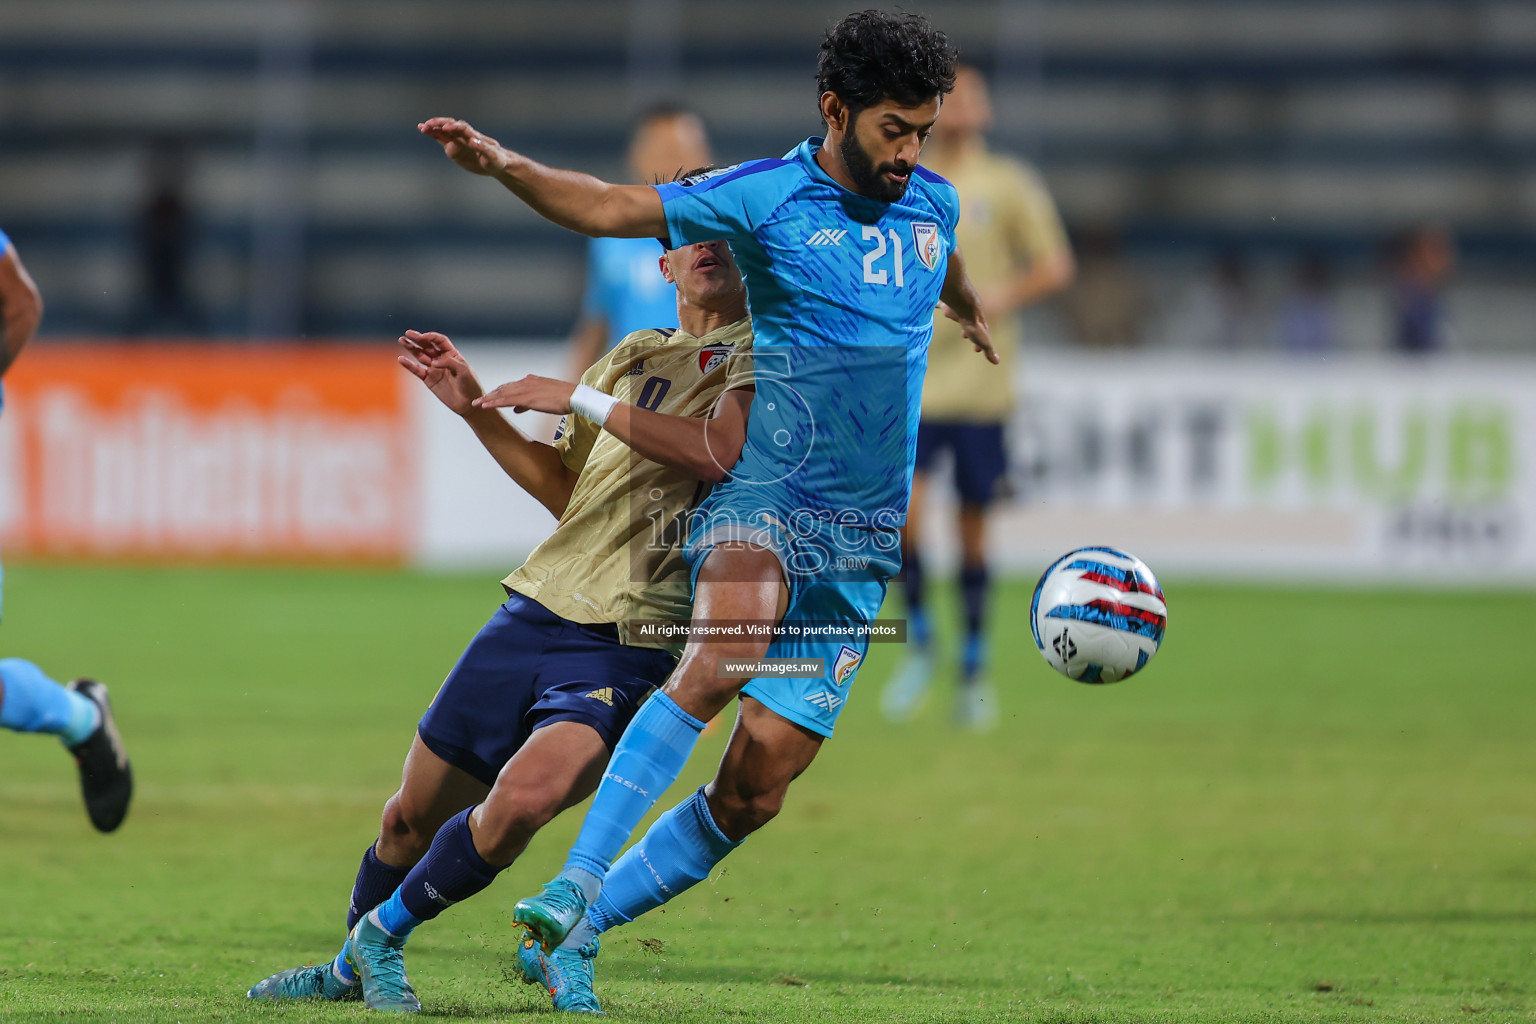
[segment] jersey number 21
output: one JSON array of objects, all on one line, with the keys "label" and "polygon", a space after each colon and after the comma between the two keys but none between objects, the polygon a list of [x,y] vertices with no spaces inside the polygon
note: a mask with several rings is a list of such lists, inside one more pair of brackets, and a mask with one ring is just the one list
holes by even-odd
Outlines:
[{"label": "jersey number 21", "polygon": [[[867,225],[863,228],[862,239],[875,242],[875,248],[865,253],[863,260],[863,279],[865,283],[885,285],[893,282],[896,288],[904,287],[904,253],[901,238],[894,229],[884,232],[874,225]],[[888,254],[887,236],[891,242],[892,271],[889,275],[885,268],[876,269],[876,265]]]}]

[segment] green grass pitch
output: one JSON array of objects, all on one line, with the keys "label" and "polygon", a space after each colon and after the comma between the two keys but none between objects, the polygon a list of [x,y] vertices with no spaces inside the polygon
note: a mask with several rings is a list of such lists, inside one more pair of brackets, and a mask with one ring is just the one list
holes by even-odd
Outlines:
[{"label": "green grass pitch", "polygon": [[[883,724],[874,699],[898,652],[876,648],[835,738],[792,792],[786,812],[691,893],[606,940],[598,990],[614,1019],[645,1021],[1504,1021],[1536,1019],[1536,738],[1535,595],[1275,590],[1173,585],[1168,644],[1144,675],[1115,687],[1082,687],[1052,674],[1028,642],[1026,584],[1004,587],[995,612],[1003,727],[981,738],[950,730],[941,698],[913,725]],[[459,650],[499,600],[495,579],[369,572],[21,569],[8,571],[0,654],[31,657],[60,677],[94,673],[111,685],[140,782],[137,802],[120,834],[93,834],[79,804],[72,765],[53,739],[0,733],[0,1022],[361,1021],[360,1006],[250,1005],[243,991],[270,972],[329,956],[338,945],[349,887],[420,714]],[[492,889],[417,931],[407,962],[429,1015],[473,1021],[514,1021],[549,1012],[541,991],[512,982],[510,905],[556,870],[580,818],[560,818]],[[724,736],[714,731],[664,806],[709,776]]]}]

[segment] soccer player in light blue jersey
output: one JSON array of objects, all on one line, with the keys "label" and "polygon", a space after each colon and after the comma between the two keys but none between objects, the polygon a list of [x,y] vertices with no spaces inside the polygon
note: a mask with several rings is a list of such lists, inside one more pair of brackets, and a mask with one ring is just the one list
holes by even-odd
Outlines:
[{"label": "soccer player in light blue jersey", "polygon": [[[571,337],[569,379],[576,380],[607,351],[634,331],[679,327],[676,287],[656,272],[657,248],[654,239],[599,237],[588,242],[587,273],[580,317]],[[626,156],[633,182],[650,183],[674,180],[685,170],[711,164],[708,141],[702,121],[690,110],[671,104],[657,104],[637,117]]]},{"label": "soccer player in light blue jersey", "polygon": [[[57,735],[77,762],[88,817],[98,830],[109,833],[123,823],[132,795],[132,773],[114,720],[105,685],[90,679],[77,679],[64,686],[51,678],[33,662],[18,658],[0,658],[0,726],[13,731]],[[0,379],[4,376],[26,344],[32,339],[42,318],[42,301],[38,290],[6,234],[0,230]]]},{"label": "soccer player in light blue jersey", "polygon": [[[977,348],[996,362],[985,319],[954,243],[959,203],[952,185],[918,166],[919,152],[953,83],[956,52],[921,16],[865,11],[844,18],[821,45],[818,82],[826,139],[810,138],[781,159],[758,160],[653,188],[616,185],[539,165],[454,119],[434,118],[421,126],[461,167],[496,178],[543,217],[590,235],[729,239],[747,285],[754,330],[755,393],[741,457],[695,513],[687,548],[694,585],[694,622],[779,624],[778,636],[692,637],[668,684],[642,707],[616,748],[564,869],[538,896],[519,902],[513,918],[531,932],[518,954],[525,976],[548,987],[558,1007],[589,1008],[596,935],[684,892],[780,809],[790,782],[810,765],[844,705],[869,639],[859,629],[875,617],[899,563],[899,536],[910,489],[920,395],[934,307],[941,303]],[[715,780],[665,814],[616,864],[613,858],[657,798],[678,776],[704,724],[739,694],[738,720]],[[823,670],[814,678],[776,678],[741,667],[767,655],[819,659]],[[543,410],[538,382],[520,381],[489,392],[481,403]],[[612,404],[578,393],[570,404],[577,413],[602,421]],[[794,635],[793,628],[813,624],[840,629],[832,640]]]}]

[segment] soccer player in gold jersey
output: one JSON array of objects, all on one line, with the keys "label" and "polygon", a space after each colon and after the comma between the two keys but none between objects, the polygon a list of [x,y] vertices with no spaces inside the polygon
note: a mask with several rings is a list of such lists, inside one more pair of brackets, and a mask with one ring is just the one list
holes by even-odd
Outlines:
[{"label": "soccer player in gold jersey", "polygon": [[[741,454],[752,388],[751,331],[742,279],[725,242],[704,242],[658,252],[660,276],[677,285],[679,329],[637,330],[586,372],[580,385],[531,377],[589,412],[566,418],[552,445],[528,439],[496,410],[475,405],[483,390],[463,356],[443,334],[406,332],[399,362],[471,427],[502,470],[560,519],[553,532],[503,583],[509,598],[471,642],[422,718],[405,763],[401,789],[385,804],[379,837],[365,854],[352,893],[346,942],[333,961],[282,971],[251,988],[249,998],[363,999],[369,1008],[411,1012],[421,1006],[404,973],[401,949],[411,928],[483,889],[519,856],[538,828],[594,791],[613,746],[640,705],[676,666],[675,649],[630,633],[633,619],[689,620],[691,601],[680,526],[704,486],[720,479]],[[584,402],[604,404],[606,416],[596,418]]]},{"label": "soccer player in gold jersey", "polygon": [[974,67],[961,66],[922,161],[954,184],[960,196],[961,216],[956,235],[998,342],[999,368],[974,359],[973,347],[953,320],[937,316],[923,391],[912,494],[903,541],[903,584],[908,612],[910,652],[882,694],[882,708],[891,720],[905,720],[915,712],[935,670],[930,625],[926,611],[924,563],[919,546],[927,476],[943,451],[950,451],[959,503],[956,525],[961,556],[959,579],[965,621],[955,718],[958,724],[984,730],[996,720],[996,703],[985,675],[984,627],[990,587],[986,550],[987,514],[1007,467],[1005,432],[1014,401],[1011,356],[1018,334],[1017,311],[1067,287],[1075,273],[1074,258],[1055,207],[1039,175],[1026,165],[988,150],[984,134],[993,121],[985,80]]}]

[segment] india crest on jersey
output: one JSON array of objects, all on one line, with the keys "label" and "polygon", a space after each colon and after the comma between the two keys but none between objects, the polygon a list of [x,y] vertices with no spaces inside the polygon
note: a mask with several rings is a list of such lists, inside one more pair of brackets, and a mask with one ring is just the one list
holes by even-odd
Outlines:
[{"label": "india crest on jersey", "polygon": [[860,652],[851,646],[842,645],[834,665],[832,673],[834,682],[839,686],[844,686],[851,680],[862,658]]},{"label": "india crest on jersey", "polygon": [[930,222],[915,222],[911,225],[915,253],[926,268],[930,270],[935,270],[942,256],[942,245],[937,224]]}]

